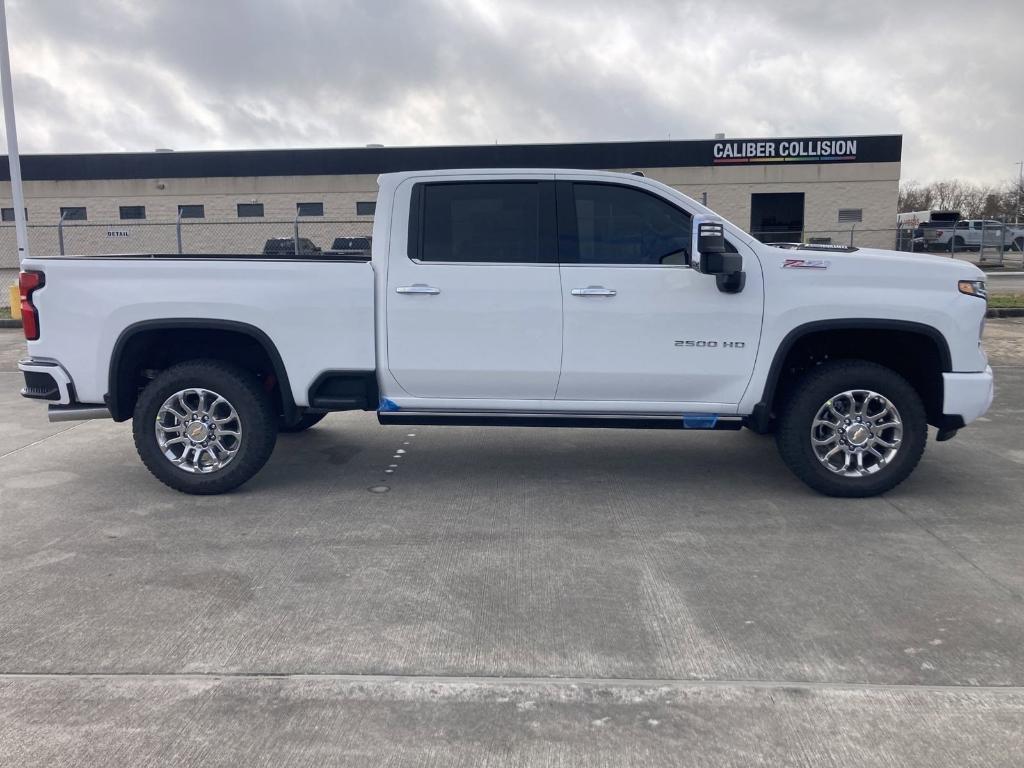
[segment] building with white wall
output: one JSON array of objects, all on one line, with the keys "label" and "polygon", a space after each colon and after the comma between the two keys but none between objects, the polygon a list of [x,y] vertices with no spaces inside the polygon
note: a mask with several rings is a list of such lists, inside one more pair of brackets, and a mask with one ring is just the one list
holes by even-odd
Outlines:
[{"label": "building with white wall", "polygon": [[[301,234],[326,249],[335,236],[366,235],[371,231],[377,175],[389,171],[479,167],[544,167],[637,171],[679,189],[764,240],[815,240],[892,248],[900,170],[902,137],[897,135],[433,147],[402,147],[46,155],[23,155],[22,164],[32,253],[54,253],[59,249],[57,226],[63,215],[66,253],[174,252],[177,247],[176,222],[181,215],[184,251],[240,253],[259,249],[269,237],[291,237],[298,217]],[[0,268],[16,269],[16,251],[7,162],[0,163]]]}]

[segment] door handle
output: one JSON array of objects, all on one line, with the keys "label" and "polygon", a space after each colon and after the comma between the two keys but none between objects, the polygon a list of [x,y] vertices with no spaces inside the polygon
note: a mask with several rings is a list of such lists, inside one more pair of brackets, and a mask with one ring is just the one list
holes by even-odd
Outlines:
[{"label": "door handle", "polygon": [[423,284],[414,284],[409,286],[401,286],[396,288],[396,293],[401,294],[414,294],[437,295],[441,292],[439,288],[434,287]]},{"label": "door handle", "polygon": [[587,296],[612,297],[616,295],[617,291],[613,289],[608,289],[601,286],[589,286],[585,288],[575,288],[571,290],[571,295],[576,296]]}]

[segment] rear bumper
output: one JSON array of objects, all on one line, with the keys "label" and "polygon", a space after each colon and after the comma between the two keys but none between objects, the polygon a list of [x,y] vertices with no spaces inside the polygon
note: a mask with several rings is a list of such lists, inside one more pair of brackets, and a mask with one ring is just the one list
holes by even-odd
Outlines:
[{"label": "rear bumper", "polygon": [[70,405],[74,400],[74,390],[71,378],[67,372],[58,362],[51,360],[25,359],[18,362],[18,368],[25,376],[25,385],[21,390],[20,394],[26,398],[43,400],[56,405]]},{"label": "rear bumper", "polygon": [[973,373],[943,373],[943,414],[947,417],[959,417],[963,425],[968,424],[984,414],[992,404],[994,393],[994,379],[992,370],[989,365],[983,372]]}]

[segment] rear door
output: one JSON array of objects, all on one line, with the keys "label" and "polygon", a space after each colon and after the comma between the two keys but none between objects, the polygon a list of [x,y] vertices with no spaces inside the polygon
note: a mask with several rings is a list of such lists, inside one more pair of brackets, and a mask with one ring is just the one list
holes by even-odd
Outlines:
[{"label": "rear door", "polygon": [[692,215],[644,186],[585,181],[562,181],[558,178],[558,217],[564,311],[563,360],[557,400],[630,400],[642,409],[643,402],[709,404],[707,409],[739,403],[751,375],[758,347],[763,308],[761,266],[752,251],[740,243],[747,283],[742,293],[720,293],[714,277],[699,273],[690,266]]},{"label": "rear door", "polygon": [[531,400],[554,398],[561,356],[561,295],[556,252],[553,176],[472,177],[404,182],[397,192],[388,265],[386,300],[388,366],[399,386],[414,397]]}]

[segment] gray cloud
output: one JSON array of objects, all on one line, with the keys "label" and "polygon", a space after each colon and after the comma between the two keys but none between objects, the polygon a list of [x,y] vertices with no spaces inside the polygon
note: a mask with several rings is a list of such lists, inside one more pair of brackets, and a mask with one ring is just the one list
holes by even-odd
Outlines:
[{"label": "gray cloud", "polygon": [[21,143],[25,152],[54,152],[307,146],[474,143],[706,137],[719,130],[733,136],[904,133],[904,177],[927,180],[951,175],[992,182],[1009,178],[1024,152],[1024,94],[1017,61],[1024,9],[1019,0],[992,2],[965,17],[963,4],[909,0],[898,3],[867,0],[858,4],[785,0],[773,3],[717,2],[502,1],[473,0],[365,2],[328,0],[104,0],[74,4],[59,0],[8,0],[8,10]]}]

